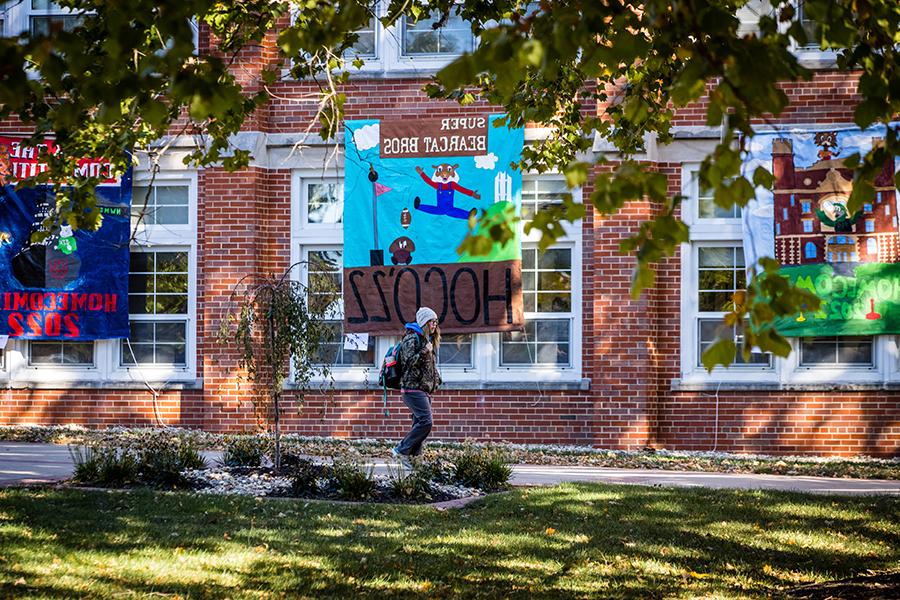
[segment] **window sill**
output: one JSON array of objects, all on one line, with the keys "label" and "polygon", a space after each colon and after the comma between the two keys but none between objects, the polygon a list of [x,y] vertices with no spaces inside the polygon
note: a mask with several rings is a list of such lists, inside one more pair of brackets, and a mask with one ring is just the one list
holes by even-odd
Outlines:
[{"label": "window sill", "polygon": [[824,50],[804,48],[793,50],[799,64],[803,67],[813,70],[831,70],[837,68],[837,53],[833,50]]},{"label": "window sill", "polygon": [[[465,390],[488,391],[492,390],[511,391],[590,391],[591,380],[587,378],[575,381],[559,381],[549,382],[523,381],[458,382],[447,382],[439,388],[438,393],[445,391]],[[381,392],[383,388],[374,383],[347,381],[334,381],[333,386],[322,382],[313,382],[309,389],[310,393],[327,392],[331,390],[368,390],[374,392]],[[291,382],[284,385],[285,390],[299,390],[300,386]],[[396,393],[396,389],[388,391]]]},{"label": "window sill", "polygon": [[845,391],[849,392],[860,391],[900,390],[900,382],[844,383],[831,382],[813,383],[746,382],[732,381],[684,382],[678,379],[672,379],[669,389],[674,392],[692,392],[765,391],[773,392],[784,391],[806,391],[811,392],[834,391]]},{"label": "window sill", "polygon": [[[147,386],[141,381],[123,381],[101,380],[64,380],[56,381],[0,380],[0,386],[10,389],[38,389],[57,390],[80,389],[127,390],[142,390],[147,391]],[[203,378],[191,380],[179,381],[148,381],[149,385],[158,391],[197,390],[203,389]]]}]

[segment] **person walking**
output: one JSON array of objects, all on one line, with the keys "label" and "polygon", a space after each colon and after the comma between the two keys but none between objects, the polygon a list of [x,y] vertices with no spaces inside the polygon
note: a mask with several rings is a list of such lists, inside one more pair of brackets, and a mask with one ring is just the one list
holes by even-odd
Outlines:
[{"label": "person walking", "polygon": [[401,384],[401,398],[412,413],[412,426],[409,432],[392,451],[392,455],[406,467],[411,468],[410,457],[419,456],[422,452],[422,445],[432,429],[431,395],[441,383],[441,378],[437,368],[436,357],[440,340],[437,315],[431,308],[421,307],[416,314],[416,322],[406,324],[405,333],[400,345],[399,360],[402,369]]}]

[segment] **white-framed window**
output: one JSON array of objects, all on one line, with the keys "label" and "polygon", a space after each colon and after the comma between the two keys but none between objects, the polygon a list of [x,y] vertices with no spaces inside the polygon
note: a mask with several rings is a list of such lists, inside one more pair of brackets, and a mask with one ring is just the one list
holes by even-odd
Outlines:
[{"label": "white-framed window", "polygon": [[52,37],[63,31],[71,31],[83,21],[83,15],[75,14],[50,0],[30,0],[31,8],[31,13],[29,17],[29,30],[32,36],[39,36]]},{"label": "white-framed window", "polygon": [[93,367],[95,363],[93,341],[41,340],[29,340],[28,345],[28,366],[56,366],[61,365],[73,367]]},{"label": "white-framed window", "polygon": [[83,16],[59,5],[51,0],[21,0],[16,2],[5,2],[0,5],[0,20],[4,26],[2,30],[5,35],[12,36],[24,33],[34,36],[53,37],[63,31],[71,31],[83,21]]},{"label": "white-framed window", "polygon": [[[682,170],[682,192],[686,198],[682,208],[690,231],[690,242],[681,247],[681,356],[681,383],[713,383],[793,385],[800,384],[878,384],[900,378],[897,343],[893,336],[795,338],[791,340],[793,352],[786,360],[752,351],[749,362],[742,357],[742,337],[739,331],[725,325],[722,316],[729,310],[732,294],[746,286],[746,266],[743,253],[741,219],[700,218],[698,206],[702,201],[694,173],[699,165],[685,165]],[[720,337],[733,337],[738,348],[736,361],[728,370],[718,366],[710,375],[702,366],[701,353]],[[813,242],[803,246],[806,258],[815,258],[818,250]]]},{"label": "white-framed window", "polygon": [[[196,377],[196,235],[197,179],[194,171],[164,171],[151,182],[150,174],[137,172],[132,192],[132,226],[133,242],[130,255],[128,294],[130,336],[127,340],[45,340],[10,340],[6,353],[5,374],[12,381],[68,384],[81,382],[190,381]],[[150,198],[145,209],[144,198]]]},{"label": "white-framed window", "polygon": [[[523,251],[523,282],[525,289],[526,331],[512,334],[443,334],[438,351],[439,366],[445,385],[534,381],[536,372],[546,382],[581,382],[581,243],[580,224],[567,226],[567,237],[542,255],[537,250],[537,234],[525,235]],[[343,188],[339,174],[323,175],[320,169],[297,169],[292,177],[292,261],[301,263],[297,276],[315,292],[316,277],[330,278],[330,290],[341,282],[343,232],[340,215],[343,210]],[[328,344],[324,353],[332,366],[332,375],[336,381],[376,383],[380,362],[390,345],[399,340],[398,336],[369,337],[367,351],[345,350],[341,331],[342,304],[339,299],[334,310],[335,337]],[[532,212],[548,204],[561,201],[566,190],[563,176],[525,175],[523,201]]]},{"label": "white-framed window", "polygon": [[440,23],[442,15],[436,11],[417,21],[414,21],[405,16],[401,18],[401,29],[402,35],[401,56],[411,58],[445,56],[454,57],[474,50],[476,41],[470,25],[459,15],[452,11],[444,21]]},{"label": "white-framed window", "polygon": [[177,248],[158,250],[151,248],[139,248],[131,251],[129,279],[129,298],[130,338],[121,342],[120,365],[127,367],[138,365],[161,365],[183,368],[187,366],[187,337],[189,306],[189,248]]},{"label": "white-framed window", "polygon": [[[365,3],[370,16],[366,24],[353,32],[357,35],[357,40],[343,53],[342,57],[345,62],[345,69],[351,72],[377,73],[383,71],[385,66],[384,56],[391,53],[391,48],[397,45],[391,43],[391,37],[396,35],[394,27],[386,28],[382,25],[380,19],[384,17],[388,2],[380,0],[370,0]],[[290,14],[291,23],[294,24],[298,13],[296,7],[292,7]],[[282,72],[282,78],[290,78],[289,68],[285,68]],[[362,65],[354,65],[356,60],[363,60]]]},{"label": "white-framed window", "polygon": [[693,170],[690,175],[688,190],[692,198],[696,198],[696,202],[692,204],[690,214],[684,214],[685,222],[701,221],[706,222],[731,220],[741,218],[741,207],[736,205],[726,209],[715,204],[713,192],[701,187],[699,179],[699,171]]},{"label": "white-framed window", "polygon": [[569,246],[557,246],[540,253],[536,245],[530,244],[523,247],[522,272],[523,304],[526,317],[525,331],[501,333],[499,367],[542,365],[572,367],[572,341],[574,325],[572,299],[572,262],[573,248]]},{"label": "white-framed window", "polygon": [[365,349],[350,348],[344,344],[343,312],[341,295],[342,287],[343,252],[340,246],[308,245],[303,247],[303,264],[300,271],[307,287],[307,301],[309,306],[320,306],[324,309],[328,308],[328,304],[335,304],[328,312],[328,323],[331,334],[322,347],[318,363],[330,365],[334,368],[375,367],[376,354],[375,349],[377,343],[371,340]]},{"label": "white-framed window", "polygon": [[532,378],[537,372],[543,381],[573,381],[581,378],[581,325],[582,245],[580,223],[562,225],[566,235],[542,253],[538,250],[539,232],[524,233],[524,226],[532,215],[544,207],[562,202],[566,194],[571,193],[575,202],[581,202],[580,190],[568,190],[562,177],[555,174],[523,174],[523,221],[522,278],[525,331],[493,334],[493,377],[499,379],[520,380]]},{"label": "white-framed window", "polygon": [[132,212],[133,244],[131,250],[129,283],[130,338],[118,342],[114,366],[120,378],[186,379],[194,377],[196,370],[196,261],[197,177],[194,171],[165,171],[152,178],[146,173],[137,173],[133,187]]}]

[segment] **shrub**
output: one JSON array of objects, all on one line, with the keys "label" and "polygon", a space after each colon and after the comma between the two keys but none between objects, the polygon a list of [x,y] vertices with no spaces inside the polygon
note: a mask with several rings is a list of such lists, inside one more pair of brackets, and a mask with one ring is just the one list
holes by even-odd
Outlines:
[{"label": "shrub", "polygon": [[431,501],[431,489],[430,485],[431,479],[429,471],[417,467],[410,471],[400,468],[394,468],[388,467],[387,489],[393,499],[409,501]]},{"label": "shrub", "polygon": [[291,480],[291,494],[297,496],[307,496],[315,494],[319,492],[319,480],[325,476],[327,470],[323,465],[317,464],[308,459],[291,455],[284,455],[282,458],[282,472],[287,474]]},{"label": "shrub", "polygon": [[353,500],[362,500],[371,498],[378,486],[373,476],[373,468],[364,466],[355,460],[340,459],[334,461],[328,473],[331,483],[340,497]]},{"label": "shrub", "polygon": [[222,455],[221,462],[224,466],[235,467],[257,467],[261,466],[263,458],[268,454],[271,448],[271,441],[263,437],[252,435],[230,437],[226,442]]},{"label": "shrub", "polygon": [[443,457],[430,457],[422,458],[414,463],[414,470],[427,480],[442,484],[448,484],[454,482],[456,468],[453,462]]},{"label": "shrub", "polygon": [[146,483],[165,486],[178,485],[185,483],[182,472],[186,470],[202,469],[206,467],[206,461],[200,454],[194,443],[188,440],[180,440],[174,439],[166,446],[154,445],[141,449],[138,453],[138,468],[140,480]]},{"label": "shrub", "polygon": [[454,479],[460,484],[485,490],[493,490],[505,487],[512,473],[507,457],[503,453],[466,445],[457,456],[455,462]]},{"label": "shrub", "polygon": [[95,482],[99,479],[100,467],[100,455],[97,449],[89,446],[69,446],[69,451],[73,461],[74,467],[72,479],[77,482],[82,483]]},{"label": "shrub", "polygon": [[125,449],[109,447],[97,448],[98,464],[98,469],[96,482],[111,487],[119,487],[138,481],[138,461],[132,452]]}]

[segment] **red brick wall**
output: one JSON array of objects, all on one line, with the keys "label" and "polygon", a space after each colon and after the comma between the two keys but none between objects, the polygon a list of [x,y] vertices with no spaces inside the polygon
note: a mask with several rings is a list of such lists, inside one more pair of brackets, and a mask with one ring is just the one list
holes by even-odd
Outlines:
[{"label": "red brick wall", "polygon": [[[619,255],[618,244],[655,213],[654,205],[635,200],[612,218],[589,213],[583,222],[582,337],[583,376],[592,382],[588,391],[489,391],[443,390],[434,395],[435,438],[507,440],[517,442],[580,444],[633,449],[649,445],[677,449],[779,453],[866,454],[893,455],[900,451],[900,411],[897,392],[671,392],[671,383],[680,372],[680,257],[673,257],[660,266],[657,286],[637,301],[629,297],[633,258]],[[251,385],[241,379],[237,352],[217,340],[217,331],[234,286],[244,275],[279,273],[290,262],[290,170],[250,168],[236,174],[209,168],[198,175],[197,377],[203,380],[203,389],[160,394],[154,409],[153,396],[145,390],[6,390],[0,397],[0,423],[80,423],[92,426],[154,424],[158,418],[166,424],[226,431],[250,430],[256,426]],[[409,416],[394,392],[389,401],[390,416],[383,415],[381,390],[336,390],[330,394],[310,394],[300,403],[299,391],[285,394],[285,429],[311,435],[400,438],[409,426]],[[483,104],[465,108],[449,102],[429,100],[420,90],[423,79],[370,79],[345,86],[347,118],[420,117],[495,110]],[[851,76],[825,73],[811,83],[785,86],[792,102],[781,123],[849,122],[856,85]],[[287,82],[274,86],[275,100],[246,124],[246,129],[277,133],[298,133],[308,130],[316,105],[302,97],[318,89],[307,83]],[[258,48],[242,55],[241,77],[247,84],[275,55]],[[703,103],[679,111],[676,125],[704,125]],[[680,164],[657,164],[652,167],[669,175],[669,193],[680,192]],[[22,131],[15,122],[4,121],[0,131]],[[583,191],[586,202],[592,189],[589,184]]]}]

